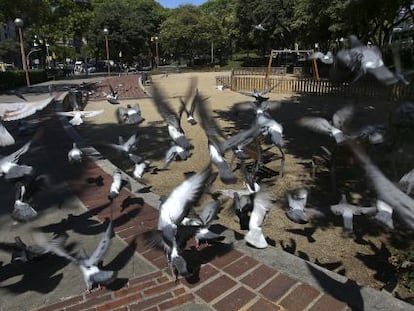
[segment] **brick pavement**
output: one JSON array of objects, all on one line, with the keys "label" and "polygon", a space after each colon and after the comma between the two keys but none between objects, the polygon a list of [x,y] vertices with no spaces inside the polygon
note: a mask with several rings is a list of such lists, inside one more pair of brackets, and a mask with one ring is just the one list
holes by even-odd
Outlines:
[{"label": "brick pavement", "polygon": [[[167,268],[165,256],[162,251],[148,247],[143,237],[143,233],[157,226],[158,210],[144,201],[137,200],[140,210],[136,217],[130,217],[128,221],[120,225],[114,224],[114,232],[127,243],[134,241],[137,254],[156,267],[156,271],[140,277],[130,279],[126,286],[118,290],[112,291],[107,289],[97,290],[67,299],[54,304],[42,307],[37,311],[60,310],[94,310],[98,311],[109,310],[167,310],[181,307],[190,301],[199,306],[207,306],[211,310],[331,310],[351,310],[346,304],[319,290],[287,275],[223,243],[203,247],[196,252],[193,243],[188,243],[183,255],[195,264],[195,273],[193,277],[176,281]],[[42,136],[42,142],[52,154],[55,161],[54,166],[61,171],[71,190],[88,210],[108,203],[107,194],[107,187],[100,187],[87,181],[101,176],[105,185],[111,184],[111,176],[93,161],[89,160],[83,162],[81,172],[73,170],[66,160],[66,153],[73,141],[66,133],[56,115],[52,111],[46,125],[49,130]],[[125,203],[141,196],[122,188],[119,196],[111,204],[112,208],[101,209],[96,216],[102,222],[108,217],[128,216],[130,209]],[[222,230],[227,229],[216,226]]]},{"label": "brick pavement", "polygon": [[89,100],[105,100],[103,93],[110,93],[109,83],[114,89],[117,88],[118,94],[120,99],[131,99],[140,98],[148,96],[139,81],[140,76],[136,74],[128,74],[130,75],[112,76],[108,79],[102,79],[101,82],[96,89],[95,94],[91,96]]}]

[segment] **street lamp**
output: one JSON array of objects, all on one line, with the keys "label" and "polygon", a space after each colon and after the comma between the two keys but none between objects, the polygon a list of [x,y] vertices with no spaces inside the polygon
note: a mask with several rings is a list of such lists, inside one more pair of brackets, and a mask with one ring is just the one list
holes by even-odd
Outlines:
[{"label": "street lamp", "polygon": [[15,24],[19,31],[20,46],[22,62],[22,67],[25,72],[27,86],[30,86],[30,82],[29,75],[27,67],[26,56],[25,56],[23,39],[22,28],[24,23],[22,19],[20,18],[16,18],[14,21]]},{"label": "street lamp", "polygon": [[156,54],[155,58],[156,68],[158,68],[159,64],[159,60],[158,43],[158,38],[156,35],[155,37],[151,37],[151,41],[155,42],[155,54]]},{"label": "street lamp", "polygon": [[107,27],[106,26],[103,30],[103,33],[105,37],[106,49],[107,66],[108,76],[110,76],[110,72],[109,55],[109,48],[108,37],[109,31]]}]

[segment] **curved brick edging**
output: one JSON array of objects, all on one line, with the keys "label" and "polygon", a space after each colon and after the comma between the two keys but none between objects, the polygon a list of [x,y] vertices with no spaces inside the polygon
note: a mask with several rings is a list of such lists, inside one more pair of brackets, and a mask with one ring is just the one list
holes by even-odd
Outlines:
[{"label": "curved brick edging", "polygon": [[[141,233],[156,227],[158,218],[157,201],[154,194],[147,200],[144,194],[135,194],[142,186],[135,184],[132,192],[122,189],[118,198],[113,201],[113,206],[120,207],[127,199],[144,197],[139,215],[120,226],[115,226],[114,230],[118,237],[130,245],[135,241],[136,254],[154,266],[155,271],[142,276],[130,279],[128,284],[120,290],[112,291],[105,289],[87,294],[82,294],[39,309],[43,311],[54,310],[166,310],[178,308],[184,310],[262,310],[310,310],[315,311],[358,310],[355,306],[351,308],[345,303],[333,297],[316,286],[312,286],[276,269],[239,248],[227,248],[224,244],[220,246],[204,247],[198,252],[193,251],[194,244],[188,244],[184,254],[195,257],[202,263],[196,280],[180,279],[177,283],[167,270],[165,255],[161,250],[148,248]],[[106,160],[89,160],[82,163],[83,171],[82,178],[66,180],[74,195],[78,197],[87,210],[107,202],[107,187],[100,187],[86,182],[86,179],[102,176],[104,184],[108,185],[111,181],[110,173],[114,166]],[[70,125],[62,127],[56,116],[49,121],[48,128],[53,128],[54,139],[59,141],[50,141],[49,149],[56,153],[56,165],[68,168],[61,148],[53,148],[53,144],[71,144],[71,139],[81,139]],[[109,215],[115,218],[127,214],[128,208],[117,208],[112,210],[104,209],[95,216],[103,222]],[[390,310],[390,304],[378,305],[378,310]],[[230,232],[226,227],[216,226],[219,231]],[[89,153],[96,154],[94,148],[88,147]],[[193,304],[187,309],[188,303]]]}]

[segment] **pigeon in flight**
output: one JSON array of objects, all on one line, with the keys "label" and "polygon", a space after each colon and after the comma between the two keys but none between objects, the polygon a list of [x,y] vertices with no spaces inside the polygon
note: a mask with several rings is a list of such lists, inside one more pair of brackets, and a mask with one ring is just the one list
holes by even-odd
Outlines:
[{"label": "pigeon in flight", "polygon": [[207,136],[208,140],[208,148],[211,161],[217,168],[219,171],[219,175],[222,182],[228,184],[233,184],[237,182],[237,177],[233,174],[232,170],[224,157],[224,153],[226,149],[231,149],[232,145],[230,143],[226,148],[224,148],[219,141],[219,136],[224,137],[224,136],[220,129],[210,114],[207,109],[207,105],[198,105],[198,111],[200,123]]},{"label": "pigeon in flight", "polygon": [[104,143],[102,144],[115,150],[121,153],[128,154],[129,154],[137,149],[137,145],[140,137],[139,136],[138,138],[136,133],[132,135],[125,141],[123,137],[121,136],[118,137],[118,144],[112,143]]},{"label": "pigeon in flight", "polygon": [[375,207],[361,207],[354,205],[350,204],[347,199],[344,193],[342,195],[341,201],[337,204],[330,207],[333,214],[342,216],[344,229],[350,232],[353,232],[353,215],[374,215],[378,209]]},{"label": "pigeon in flight", "polygon": [[368,73],[372,74],[375,78],[386,85],[391,85],[397,83],[399,80],[396,75],[389,70],[384,64],[381,52],[377,46],[367,46],[361,43],[355,35],[349,36],[350,48],[339,50],[335,56],[333,66],[331,67],[333,76],[340,75],[341,67],[345,67],[355,74],[357,74],[353,81],[357,81],[364,75]]},{"label": "pigeon in flight", "polygon": [[259,104],[269,100],[271,98],[263,96],[265,95],[271,91],[277,86],[275,85],[261,91],[254,89],[253,92],[243,92],[241,91],[238,93],[255,98],[255,101]]},{"label": "pigeon in flight", "polygon": [[[200,102],[197,100],[198,94],[198,88],[196,88],[197,81],[198,80],[194,77],[190,79],[190,85],[184,100],[180,97],[179,98],[181,105],[179,115],[182,115],[183,112],[185,112],[187,117],[187,122],[192,125],[196,125],[198,123],[197,122],[194,117],[194,113],[196,108],[196,105]],[[190,110],[187,109],[187,105],[190,101]],[[192,93],[195,88],[195,91],[194,96]]]},{"label": "pigeon in flight", "polygon": [[256,124],[261,128],[262,135],[270,137],[272,142],[279,150],[281,154],[281,164],[280,175],[282,178],[284,174],[285,154],[283,148],[283,128],[281,124],[276,121],[272,118],[270,116],[266,111],[262,111],[258,110],[256,116]]},{"label": "pigeon in flight", "polygon": [[161,238],[157,242],[161,244],[165,250],[170,267],[179,273],[178,275],[187,276],[191,274],[188,270],[187,264],[182,256],[181,244],[183,243],[183,238],[180,234],[180,230],[186,226],[180,226],[180,224],[191,208],[192,204],[198,201],[200,197],[205,190],[206,184],[210,179],[212,172],[210,163],[203,171],[193,175],[184,181],[175,188],[160,206],[158,222],[158,229],[161,234]]},{"label": "pigeon in flight", "polygon": [[24,183],[16,183],[16,196],[13,210],[11,216],[14,220],[25,222],[29,221],[33,219],[37,216],[37,212],[26,199],[26,187]]},{"label": "pigeon in flight", "polygon": [[406,192],[405,192],[408,196],[412,192],[414,185],[414,169],[404,175],[399,181],[399,185],[404,188],[406,189]]},{"label": "pigeon in flight", "polygon": [[268,244],[262,232],[262,227],[264,219],[269,210],[271,206],[271,203],[267,193],[261,191],[255,194],[253,202],[253,209],[250,216],[249,227],[249,232],[245,235],[244,240],[251,245],[259,249],[266,248]]},{"label": "pigeon in flight", "polygon": [[392,217],[393,213],[393,208],[383,201],[379,200],[378,199],[376,205],[377,209],[377,213],[375,216],[376,221],[377,221],[388,230],[394,230],[394,226]]},{"label": "pigeon in flight", "polygon": [[133,154],[129,154],[129,157],[132,162],[134,162],[134,167],[132,175],[133,175],[134,179],[138,180],[138,181],[142,180],[143,175],[147,169],[150,164],[150,161],[146,160],[142,157]]},{"label": "pigeon in flight", "polygon": [[85,111],[73,110],[75,111],[56,112],[57,114],[61,116],[71,117],[73,118],[69,120],[70,125],[77,126],[83,123],[83,118],[91,118],[101,114],[105,111],[103,110],[97,110]]},{"label": "pigeon in flight", "polygon": [[334,61],[334,57],[332,53],[333,52],[328,51],[326,54],[322,54],[324,53],[318,51],[312,54],[307,57],[307,60],[320,60],[322,63],[331,65]]},{"label": "pigeon in flight", "polygon": [[164,163],[164,169],[168,168],[172,161],[179,159],[179,160],[183,161],[187,160],[190,156],[191,155],[190,151],[185,149],[180,146],[173,143],[172,143],[170,148],[166,151]]},{"label": "pigeon in flight", "polygon": [[24,145],[16,151],[9,155],[0,158],[0,176],[4,176],[5,180],[13,180],[32,175],[34,171],[33,167],[25,165],[19,165],[18,162],[21,156],[25,154],[28,151],[31,144],[31,140]]},{"label": "pigeon in flight", "polygon": [[107,101],[113,105],[115,105],[120,104],[119,100],[119,96],[117,88],[114,89],[108,80],[108,85],[110,90],[110,94],[103,93],[107,100]]},{"label": "pigeon in flight", "polygon": [[259,24],[255,16],[252,14],[253,23],[255,23],[251,26],[255,29],[253,30],[263,31],[267,31],[266,27],[265,29],[264,26],[265,22],[270,18],[272,14],[270,12]]},{"label": "pigeon in flight", "polygon": [[108,197],[108,199],[112,201],[113,200],[119,195],[121,189],[124,184],[127,185],[129,190],[130,190],[130,183],[128,179],[122,175],[121,170],[117,168],[116,168],[113,173],[112,178],[113,180],[110,186]]},{"label": "pigeon in flight", "polygon": [[69,163],[78,163],[82,162],[83,154],[82,150],[79,148],[78,148],[76,143],[74,141],[71,149],[69,150],[68,155],[68,159]]},{"label": "pigeon in flight", "polygon": [[152,96],[157,110],[167,124],[169,134],[174,143],[179,146],[186,150],[190,150],[192,147],[187,138],[181,126],[181,115],[177,115],[174,111],[170,105],[170,103],[166,101],[165,96],[155,83],[152,87]]},{"label": "pigeon in flight", "polygon": [[15,143],[15,139],[13,137],[8,131],[4,125],[3,122],[20,120],[32,115],[38,111],[43,109],[55,100],[53,97],[48,97],[48,98],[40,100],[9,103],[0,103],[0,146],[6,146],[11,145]]},{"label": "pigeon in flight", "polygon": [[112,221],[108,221],[110,222],[97,247],[89,257],[83,248],[80,253],[74,256],[70,254],[64,249],[63,245],[52,240],[52,242],[48,242],[43,235],[36,235],[35,238],[38,245],[42,247],[46,251],[67,259],[79,266],[85,282],[88,293],[93,287],[93,285],[106,285],[112,282],[117,277],[117,272],[109,270],[102,270],[98,267],[98,263],[102,261],[103,257],[109,248],[111,239],[113,235],[113,230]]},{"label": "pigeon in flight", "polygon": [[308,192],[306,189],[302,188],[297,190],[290,193],[288,191],[287,195],[289,207],[289,209],[286,213],[287,217],[295,223],[304,224],[308,222],[308,219],[305,213],[305,208],[307,201]]},{"label": "pigeon in flight", "polygon": [[[6,242],[0,242],[0,249],[1,249],[7,252],[11,252],[12,257],[11,259],[11,263],[19,262],[26,263],[36,259],[46,254],[47,253],[44,248],[36,244],[28,244],[24,243],[20,237],[16,236],[14,239],[15,241],[14,243]],[[66,241],[68,236],[65,234],[61,234],[54,237],[51,243],[63,245]]]},{"label": "pigeon in flight", "polygon": [[352,118],[354,114],[354,105],[347,105],[335,112],[332,118],[332,123],[325,119],[320,117],[304,117],[300,119],[298,123],[302,126],[307,128],[313,131],[332,136],[335,140],[337,144],[343,143],[349,138],[343,132],[349,122]]},{"label": "pigeon in flight", "polygon": [[181,222],[182,225],[187,226],[196,226],[196,231],[194,237],[196,244],[197,250],[200,246],[200,242],[207,242],[212,240],[216,240],[222,237],[222,236],[209,230],[211,223],[216,217],[218,213],[219,209],[223,202],[220,200],[215,200],[206,204],[202,211],[199,215],[189,216],[191,217],[185,217]]},{"label": "pigeon in flight", "polygon": [[372,184],[377,194],[378,199],[384,202],[392,208],[396,212],[399,217],[409,228],[414,229],[414,200],[395,186],[380,170],[372,161],[362,148],[362,147],[352,142],[348,142],[348,145],[356,158],[363,168],[368,178]]},{"label": "pigeon in flight", "polygon": [[137,103],[134,107],[128,104],[126,108],[122,107],[119,107],[116,112],[117,119],[119,124],[139,124],[146,120],[142,117],[140,106]]}]

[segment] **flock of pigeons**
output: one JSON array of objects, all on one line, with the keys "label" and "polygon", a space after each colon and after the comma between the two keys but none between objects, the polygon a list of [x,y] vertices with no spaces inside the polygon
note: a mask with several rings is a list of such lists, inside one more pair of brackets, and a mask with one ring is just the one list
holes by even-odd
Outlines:
[{"label": "flock of pigeons", "polygon": [[[171,143],[165,153],[164,169],[170,167],[174,161],[185,161],[190,157],[193,147],[181,126],[182,114],[190,125],[201,128],[205,132],[210,160],[202,171],[192,175],[175,187],[167,197],[162,199],[159,209],[158,226],[145,234],[149,244],[164,249],[169,264],[174,274],[186,277],[192,274],[191,266],[182,254],[188,240],[194,238],[198,247],[202,242],[212,243],[223,238],[210,227],[228,196],[232,200],[233,211],[240,221],[240,228],[247,231],[244,238],[247,243],[256,248],[266,248],[268,244],[262,230],[266,214],[274,207],[266,184],[260,181],[260,173],[265,167],[262,144],[266,139],[281,152],[281,166],[278,177],[283,178],[285,158],[282,125],[271,116],[270,112],[281,104],[269,101],[266,95],[273,87],[264,90],[244,93],[254,99],[243,107],[254,112],[255,117],[250,127],[230,136],[225,134],[212,115],[206,98],[197,89],[196,80],[192,78],[188,94],[180,100],[180,108],[177,113],[157,83],[151,86],[151,93],[154,104],[166,124]],[[404,176],[398,186],[389,180],[373,162],[364,150],[364,144],[381,144],[390,139],[395,139],[395,128],[412,129],[414,124],[414,103],[406,101],[396,107],[387,127],[366,126],[358,131],[350,131],[348,126],[354,114],[355,106],[345,106],[334,114],[331,121],[317,117],[302,117],[297,124],[314,131],[331,136],[337,146],[346,146],[363,168],[377,195],[376,205],[372,207],[361,207],[350,204],[344,195],[339,203],[331,206],[332,213],[343,217],[344,229],[353,231],[353,215],[373,215],[376,220],[390,230],[394,229],[393,218],[395,214],[410,230],[414,229],[414,200],[410,197],[414,183],[414,170]],[[116,271],[101,270],[98,266],[109,246],[112,235],[112,221],[111,219],[94,253],[90,257],[83,251],[72,255],[65,245],[68,236],[62,234],[48,241],[42,234],[35,237],[35,245],[28,246],[17,237],[13,246],[12,261],[26,262],[48,253],[63,257],[79,266],[89,291],[93,286],[111,283],[116,276]],[[46,182],[44,176],[34,176],[33,167],[18,164],[20,158],[30,147],[30,141],[15,152],[0,159],[0,174],[7,180],[16,184],[16,199],[12,216],[17,221],[31,221],[37,214],[30,204],[30,197],[34,191],[42,188]],[[351,48],[321,58],[331,57],[336,70],[344,67],[356,75],[356,80],[366,73],[371,73],[380,81],[386,84],[402,82],[401,74],[394,74],[383,64],[381,55],[351,38]],[[150,162],[136,152],[139,138],[136,132],[127,139],[120,137],[118,143],[102,143],[128,158],[134,166],[132,177],[144,183],[143,176]],[[22,119],[45,107],[53,98],[43,101],[0,105],[1,121]],[[308,222],[306,203],[309,192],[304,188],[287,193],[289,208],[286,212],[287,217],[294,222],[303,224]],[[57,113],[64,117],[71,117],[69,122],[73,127],[82,124],[82,118],[98,115],[104,111],[84,111],[76,92],[90,92],[85,85],[79,90],[70,90],[67,95],[72,111]],[[140,109],[138,105],[117,108],[117,122],[124,124],[139,124],[144,121]],[[236,184],[238,180],[232,163],[236,160],[242,176],[244,188],[237,190],[229,189],[212,192],[211,188],[217,177],[225,184]],[[108,198],[111,202],[129,181],[117,168],[113,173],[113,180],[108,190]],[[68,162],[73,163],[83,162],[84,157],[83,150],[73,143],[73,147],[68,153]],[[13,144],[15,140],[2,125],[0,136],[2,146]],[[210,194],[212,198],[198,214],[195,208],[203,195]],[[117,93],[110,85],[111,93],[105,98],[113,105],[119,105]],[[332,175],[335,169],[336,148],[333,152],[327,151]],[[228,161],[226,154],[232,154],[232,160]],[[320,55],[316,54],[311,57],[320,59]],[[253,161],[253,165],[248,165],[248,161]]]}]

